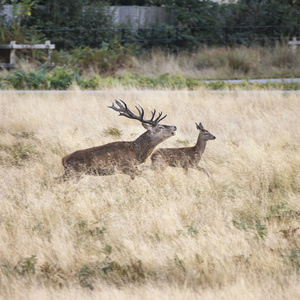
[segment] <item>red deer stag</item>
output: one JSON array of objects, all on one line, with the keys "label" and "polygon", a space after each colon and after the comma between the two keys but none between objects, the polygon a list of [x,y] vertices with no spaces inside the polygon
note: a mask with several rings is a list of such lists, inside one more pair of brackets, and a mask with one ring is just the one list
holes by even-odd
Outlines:
[{"label": "red deer stag", "polygon": [[206,173],[209,178],[209,175],[205,169],[200,167],[198,164],[201,159],[202,154],[204,153],[207,141],[217,139],[205,129],[204,129],[201,123],[197,124],[196,122],[196,126],[199,131],[198,139],[196,145],[192,147],[174,148],[161,148],[155,151],[151,157],[152,165],[149,167],[152,169],[163,169],[168,166],[175,167],[183,167],[186,171],[190,168],[197,169]]},{"label": "red deer stag", "polygon": [[129,110],[126,104],[123,100],[119,99],[120,101],[114,99],[118,107],[114,106],[114,103],[108,107],[118,112],[120,116],[124,116],[128,118],[140,121],[147,131],[140,136],[135,140],[130,142],[126,141],[119,141],[92,148],[76,151],[62,158],[62,162],[65,172],[62,178],[65,179],[75,174],[77,178],[82,174],[101,175],[110,175],[115,174],[116,171],[130,175],[133,180],[136,174],[140,173],[137,166],[145,161],[157,145],[173,135],[175,135],[177,130],[176,126],[161,125],[157,124],[168,115],[163,116],[161,111],[155,119],[156,110],[151,111],[152,115],[151,119],[147,120],[144,119],[144,109],[140,106],[136,106],[139,116],[135,115],[132,111]]}]

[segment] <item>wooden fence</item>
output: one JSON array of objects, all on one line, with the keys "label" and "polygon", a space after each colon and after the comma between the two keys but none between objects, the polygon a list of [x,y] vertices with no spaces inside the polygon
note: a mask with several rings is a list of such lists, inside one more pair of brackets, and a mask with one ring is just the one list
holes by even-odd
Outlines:
[{"label": "wooden fence", "polygon": [[55,45],[50,43],[50,41],[46,41],[45,44],[37,44],[33,45],[25,44],[16,44],[16,42],[15,41],[11,41],[9,45],[0,45],[0,51],[3,50],[7,50],[10,52],[9,57],[9,62],[7,63],[0,63],[0,67],[11,68],[15,66],[16,60],[16,50],[25,49],[43,49],[47,50],[47,59],[50,64],[51,62],[51,58],[50,51],[54,49],[55,49]]}]

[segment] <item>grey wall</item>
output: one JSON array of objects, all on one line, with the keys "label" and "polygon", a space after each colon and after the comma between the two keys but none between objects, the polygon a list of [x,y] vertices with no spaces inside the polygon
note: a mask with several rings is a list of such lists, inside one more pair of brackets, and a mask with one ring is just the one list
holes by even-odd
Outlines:
[{"label": "grey wall", "polygon": [[0,8],[0,16],[3,17],[4,17],[4,22],[7,24],[11,24],[12,22],[12,5],[1,5]]},{"label": "grey wall", "polygon": [[114,24],[119,25],[128,25],[132,27],[145,27],[150,26],[154,24],[161,23],[172,25],[174,24],[174,15],[171,11],[166,8],[161,7],[137,6],[110,6],[109,9],[111,16],[112,14]]},{"label": "grey wall", "polygon": [[[109,6],[109,12],[112,16],[113,22],[116,25],[123,25],[131,27],[145,27],[150,26],[154,24],[161,23],[172,25],[174,24],[174,14],[166,8],[162,7],[136,6]],[[12,5],[3,5],[1,10],[0,15],[5,16],[5,22],[10,25],[12,21]]]}]

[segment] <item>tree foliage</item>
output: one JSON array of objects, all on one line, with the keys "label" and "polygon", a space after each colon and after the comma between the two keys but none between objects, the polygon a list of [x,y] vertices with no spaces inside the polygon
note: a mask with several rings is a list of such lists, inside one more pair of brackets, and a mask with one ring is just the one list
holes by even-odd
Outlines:
[{"label": "tree foliage", "polygon": [[54,28],[83,28],[88,29],[93,28],[97,28],[111,24],[111,19],[104,9],[108,6],[108,2],[104,1],[82,0],[74,0],[70,1],[62,0],[46,1],[41,9],[35,10],[30,21],[27,25],[34,25],[40,28],[45,28],[49,29]]},{"label": "tree foliage", "polygon": [[[219,3],[208,0],[166,0],[167,6],[175,11],[176,21],[177,26],[189,27],[185,30],[181,30],[181,37],[185,44],[187,43],[188,47],[202,43],[215,43],[215,41],[220,41],[228,43],[242,43],[247,44],[259,39],[260,40],[291,36],[296,34],[297,27],[292,28],[291,26],[300,25],[300,0],[240,0],[234,3]],[[254,27],[260,26],[260,28],[251,28]]]},{"label": "tree foliage", "polygon": [[[70,49],[82,46],[99,47],[103,42],[108,43],[117,38],[122,44],[129,43],[135,43],[145,48],[151,48],[157,46],[172,48],[189,48],[201,45],[221,44],[232,45],[238,44],[249,45],[255,43],[262,44],[265,40],[272,41],[293,36],[300,34],[300,0],[240,0],[236,2],[216,2],[209,0],[106,0],[102,1],[92,0],[24,0],[20,1],[13,0],[5,2],[18,6],[26,4],[28,9],[22,10],[24,16],[23,29],[41,29],[46,38],[55,42],[58,48]],[[169,8],[175,17],[174,25],[181,28],[171,28],[163,24],[156,24],[155,32],[148,29],[140,29],[136,31],[124,29],[118,31],[102,29],[115,26],[108,12],[108,5],[134,5],[163,6]],[[0,28],[0,38],[8,40],[18,32],[18,37],[12,38],[18,41],[22,39],[20,32],[20,20],[17,16],[14,26],[11,30],[14,34],[8,34]],[[36,3],[43,4],[42,8],[36,8]],[[52,31],[59,29],[64,31]],[[23,34],[24,38],[29,35]]]},{"label": "tree foliage", "polygon": [[192,27],[211,26],[239,26],[243,25],[248,26],[258,25],[260,26],[273,25],[299,24],[299,16],[300,0],[240,0],[235,3],[219,3],[208,0],[167,0],[166,3],[176,11],[176,21],[177,25]]}]

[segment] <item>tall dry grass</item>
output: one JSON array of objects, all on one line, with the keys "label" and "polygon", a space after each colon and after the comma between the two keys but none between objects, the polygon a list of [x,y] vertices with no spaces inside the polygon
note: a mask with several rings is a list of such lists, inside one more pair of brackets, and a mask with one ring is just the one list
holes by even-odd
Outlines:
[{"label": "tall dry grass", "polygon": [[[226,94],[171,92],[110,91],[100,94],[85,94],[75,90],[69,93],[29,94],[0,93],[0,294],[2,299],[244,299],[296,299],[300,297],[300,117],[300,95],[263,92]],[[200,164],[210,172],[213,182],[203,173],[191,169],[187,175],[184,170],[167,168],[163,173],[148,171],[132,181],[128,175],[100,177],[86,176],[78,182],[57,183],[54,178],[62,174],[61,157],[75,150],[103,144],[117,140],[133,140],[145,130],[135,121],[120,117],[107,107],[115,97],[121,97],[132,107],[138,101],[145,107],[154,107],[169,115],[164,123],[178,125],[178,135],[164,142],[161,146],[175,147],[195,144],[197,134],[194,122],[200,122],[218,139],[209,142]],[[116,128],[122,133],[121,138],[109,133],[117,132],[111,128]]]},{"label": "tall dry grass", "polygon": [[153,76],[158,76],[165,73],[173,75],[180,74],[184,76],[202,79],[219,79],[248,78],[299,77],[300,60],[299,59],[299,52],[293,52],[290,46],[277,44],[275,47],[265,47],[255,46],[250,48],[242,47],[231,48],[219,47],[206,47],[193,52],[179,52],[176,56],[173,52],[167,54],[163,51],[155,50],[152,52],[151,56],[147,53],[133,59],[134,70],[142,75]]}]

